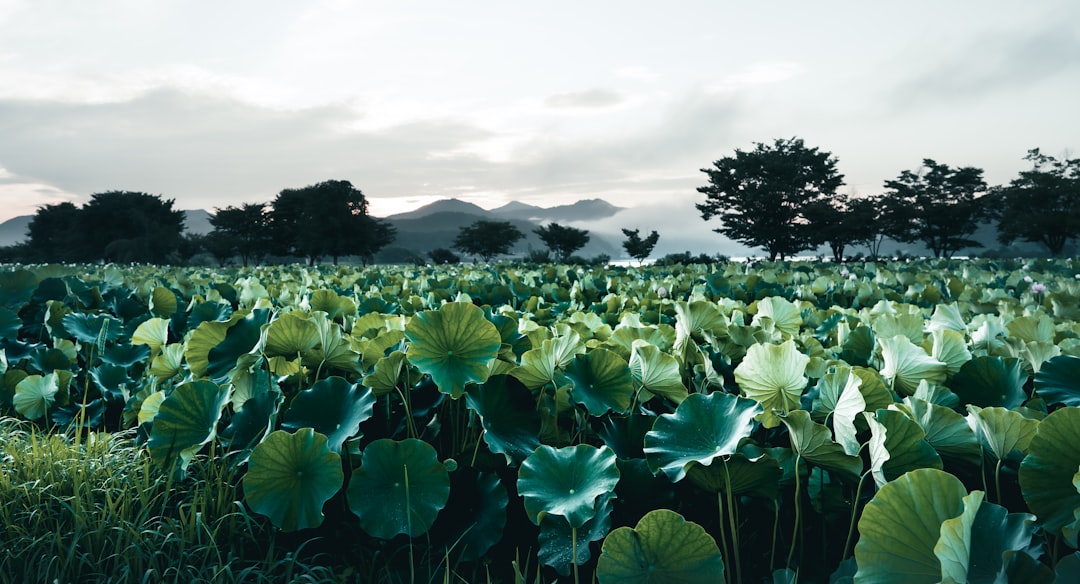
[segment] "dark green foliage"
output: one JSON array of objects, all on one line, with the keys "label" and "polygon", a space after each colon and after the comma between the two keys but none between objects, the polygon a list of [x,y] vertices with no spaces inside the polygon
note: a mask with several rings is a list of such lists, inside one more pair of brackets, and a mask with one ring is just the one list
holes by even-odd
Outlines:
[{"label": "dark green foliage", "polygon": [[1037,148],[1029,151],[1025,159],[1033,163],[1031,170],[1021,172],[1020,176],[998,191],[995,197],[998,204],[995,210],[998,221],[998,240],[1007,245],[1019,239],[1044,245],[1053,257],[1060,255],[1068,242],[1080,237],[1080,159],[1060,159],[1042,154]]},{"label": "dark green foliage", "polygon": [[625,228],[621,231],[627,239],[621,244],[629,255],[640,262],[648,257],[657,243],[660,235],[654,230],[643,240],[639,235],[639,229],[631,230]]},{"label": "dark green foliage", "polygon": [[564,262],[576,251],[584,246],[589,241],[590,237],[587,230],[564,226],[557,223],[551,223],[533,230],[556,257],[559,262]]},{"label": "dark green foliage", "polygon": [[775,139],[774,144],[755,143],[755,149],[748,152],[736,149],[735,155],[716,160],[711,168],[700,169],[709,177],[709,185],[696,189],[706,196],[706,201],[696,205],[704,220],[720,217],[722,224],[715,231],[750,247],[760,247],[768,253],[770,261],[787,257],[815,246],[819,240],[805,213],[810,206],[833,197],[843,182],[843,177],[836,169],[836,160],[830,153],[806,147],[801,138]]},{"label": "dark green foliage", "polygon": [[510,222],[479,220],[468,226],[461,228],[454,241],[453,247],[467,254],[478,256],[487,263],[496,256],[508,254],[516,242],[524,237],[523,233]]},{"label": "dark green foliage", "polygon": [[432,262],[437,265],[442,265],[458,263],[460,262],[460,257],[449,249],[443,248],[437,248],[430,251],[427,255]]},{"label": "dark green foliage", "polygon": [[242,263],[245,267],[252,261],[256,261],[265,254],[271,243],[268,209],[265,203],[252,204],[246,203],[240,207],[228,206],[223,209],[215,207],[215,214],[209,219],[215,230],[209,235],[215,239],[214,244],[216,249],[211,251],[216,257],[221,258],[222,247],[230,247],[233,254],[240,257]]}]

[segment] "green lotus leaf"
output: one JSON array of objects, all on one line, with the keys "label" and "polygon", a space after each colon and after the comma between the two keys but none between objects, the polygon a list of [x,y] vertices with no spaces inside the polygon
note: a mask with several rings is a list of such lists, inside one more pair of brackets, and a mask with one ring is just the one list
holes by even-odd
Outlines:
[{"label": "green lotus leaf", "polygon": [[680,403],[688,396],[688,389],[683,385],[679,362],[673,357],[663,352],[657,347],[640,340],[633,347],[629,363],[632,378],[640,388],[652,394],[667,398],[676,404]]},{"label": "green lotus leaf", "polygon": [[669,350],[673,346],[675,331],[670,325],[652,326],[637,326],[620,323],[614,330],[609,341],[623,348],[628,352],[632,349],[635,341],[641,340],[663,351]]},{"label": "green lotus leaf", "polygon": [[126,369],[122,367],[104,363],[90,370],[90,376],[104,398],[111,401],[123,403],[129,395],[129,388],[136,386],[133,380],[129,377]]},{"label": "green lotus leaf", "polygon": [[1040,341],[1026,343],[1023,348],[1019,353],[1018,357],[1022,359],[1025,373],[1038,374],[1045,363],[1062,354],[1062,348],[1056,344]]},{"label": "green lotus leaf", "polygon": [[294,531],[317,527],[323,523],[322,506],[341,489],[344,479],[339,455],[327,448],[326,437],[309,428],[303,428],[294,434],[279,430],[271,433],[253,449],[248,461],[248,469],[242,481],[246,504],[252,510],[270,518],[273,524],[284,531]]},{"label": "green lotus leaf", "polygon": [[566,376],[574,383],[570,396],[573,403],[584,405],[591,415],[600,416],[610,411],[622,414],[629,410],[634,394],[634,388],[628,362],[611,350],[597,348],[583,355],[577,355],[566,371]]},{"label": "green lotus leaf", "polygon": [[915,392],[911,397],[951,409],[960,408],[960,398],[949,389],[943,385],[930,383],[925,380],[922,380]]},{"label": "green lotus leaf", "polygon": [[972,356],[967,347],[966,339],[961,332],[950,330],[934,330],[932,334],[932,343],[931,356],[938,361],[945,363],[947,376],[951,377],[957,373],[965,363],[971,360]]},{"label": "green lotus leaf", "polygon": [[840,358],[853,366],[867,366],[875,348],[875,339],[871,327],[861,325],[854,328],[845,338],[843,342]]},{"label": "green lotus leaf", "polygon": [[416,439],[398,440],[378,439],[364,449],[360,467],[354,470],[349,483],[346,496],[350,510],[359,518],[360,527],[371,536],[382,539],[390,539],[399,534],[415,537],[427,532],[447,502],[450,494],[450,479],[446,466],[438,460],[437,452],[430,444]]},{"label": "green lotus leaf", "polygon": [[1026,342],[1044,342],[1053,343],[1056,335],[1055,326],[1052,318],[1043,312],[1038,314],[1022,316],[1009,321],[1006,325],[1010,337],[1018,338]]},{"label": "green lotus leaf", "polygon": [[6,308],[0,307],[0,340],[16,340],[18,337],[18,332],[22,325],[22,321],[16,313]]},{"label": "green lotus leaf", "polygon": [[582,444],[557,449],[546,445],[539,446],[522,464],[518,472],[518,492],[524,499],[525,510],[532,523],[539,525],[547,515],[556,515],[566,518],[572,528],[580,528],[595,515],[597,498],[613,491],[620,477],[614,452],[607,448],[599,449],[590,445]]},{"label": "green lotus leaf", "polygon": [[49,408],[55,403],[60,389],[58,377],[55,371],[46,375],[29,375],[17,383],[12,401],[15,410],[30,420],[40,419],[46,415]]},{"label": "green lotus leaf", "polygon": [[153,316],[167,319],[177,312],[178,302],[175,293],[167,288],[159,286],[152,291],[149,302],[149,310]]},{"label": "green lotus leaf", "polygon": [[140,405],[138,411],[137,420],[140,425],[152,421],[159,411],[161,405],[166,397],[165,391],[156,391],[145,398]]},{"label": "green lotus leaf", "polygon": [[761,318],[766,317],[771,319],[775,328],[788,337],[792,337],[798,334],[803,321],[799,308],[783,297],[772,296],[757,301],[757,312],[750,325],[758,325]]},{"label": "green lotus leaf", "polygon": [[889,338],[878,338],[884,365],[881,370],[881,375],[891,383],[894,390],[902,395],[910,395],[914,393],[920,381],[925,380],[932,383],[944,383],[947,373],[947,365],[931,357],[920,347],[914,344],[906,336],[899,335]]},{"label": "green lotus leaf", "polygon": [[[1080,411],[1076,408],[1060,408],[1039,422],[1036,432],[1029,445],[1027,454],[1020,466],[1019,479],[1022,493],[1031,511],[1037,515],[1043,528],[1051,532],[1058,532],[1075,521],[1075,513],[1080,507],[1080,493],[1073,481],[1080,465]],[[1070,544],[1075,547],[1077,543],[1075,534]]]},{"label": "green lotus leaf", "polygon": [[123,331],[122,323],[118,320],[107,315],[101,314],[97,315],[86,313],[72,313],[64,316],[62,322],[65,329],[77,340],[83,343],[94,344],[103,347],[105,342],[114,341],[119,338]]},{"label": "green lotus leaf", "polygon": [[973,404],[980,407],[1000,406],[1010,408],[1021,406],[1028,397],[1023,389],[1028,377],[1023,373],[1020,361],[1014,358],[979,356],[966,363],[948,385],[960,399],[962,404]]},{"label": "green lotus leaf", "polygon": [[330,377],[318,381],[309,389],[299,392],[293,399],[283,417],[282,428],[288,431],[295,431],[303,427],[310,427],[327,437],[327,445],[331,451],[339,452],[345,440],[357,434],[361,423],[371,417],[376,399],[370,389],[357,384],[351,384],[342,377]]},{"label": "green lotus leaf", "polygon": [[693,335],[726,329],[728,321],[715,303],[702,300],[697,300],[692,302],[677,301],[674,305],[676,317],[675,323],[676,339],[673,348],[676,353],[681,353],[692,339]]},{"label": "green lotus leaf", "polygon": [[872,473],[878,488],[911,470],[926,468],[941,469],[944,465],[936,450],[926,440],[926,435],[919,425],[899,411],[890,410],[878,410],[874,413],[864,413],[872,434],[869,446]]},{"label": "green lotus leaf", "polygon": [[980,444],[998,460],[1004,460],[1012,451],[1017,450],[1022,454],[1026,454],[1032,439],[1036,434],[1040,421],[1027,418],[1017,412],[998,407],[980,408],[969,404],[967,408],[970,419],[969,424],[974,431]]},{"label": "green lotus leaf", "polygon": [[151,357],[158,355],[162,347],[168,343],[168,329],[170,321],[164,318],[152,318],[148,320],[140,323],[132,335],[131,340],[131,345],[144,345],[149,346]]},{"label": "green lotus leaf", "polygon": [[314,367],[318,370],[328,366],[348,373],[359,374],[363,372],[361,365],[361,355],[353,350],[343,336],[341,327],[327,318],[321,317],[321,313],[315,313],[312,317],[312,321],[318,331],[319,341],[318,345],[304,355],[304,363]]},{"label": "green lotus leaf", "polygon": [[860,390],[862,379],[851,371],[850,367],[842,366],[826,373],[817,384],[819,392],[813,403],[813,418],[824,419],[831,415],[836,440],[847,454],[854,455],[862,448],[857,438],[857,430],[854,422],[857,416],[866,409],[866,402]]},{"label": "green lotus leaf", "polygon": [[163,347],[160,353],[152,359],[149,372],[153,376],[164,379],[177,375],[181,370],[182,366],[184,346],[179,343],[173,343]]},{"label": "green lotus leaf", "polygon": [[937,304],[929,321],[926,326],[930,331],[945,330],[950,330],[962,333],[966,332],[967,328],[963,316],[961,315],[957,302],[949,304]]},{"label": "green lotus leaf", "polygon": [[431,529],[432,539],[439,544],[452,548],[460,561],[474,561],[480,559],[503,538],[507,517],[508,494],[498,475],[491,473],[480,473],[470,468],[459,468],[451,474],[451,486],[449,499]]},{"label": "green lotus leaf", "polygon": [[603,540],[610,530],[613,494],[608,494],[597,499],[594,515],[580,528],[575,531],[564,517],[556,515],[546,515],[541,522],[538,538],[539,549],[537,553],[537,558],[541,564],[553,567],[559,575],[568,577],[574,564],[581,565],[587,563],[591,558],[590,542]]},{"label": "green lotus leaf", "polygon": [[207,360],[206,375],[218,383],[224,383],[228,381],[238,366],[244,361],[244,357],[253,351],[260,342],[263,328],[269,317],[269,310],[259,309],[252,311],[242,318],[235,320],[225,333],[225,337],[207,352]]},{"label": "green lotus leaf", "polygon": [[657,509],[646,514],[633,529],[626,527],[617,528],[605,537],[595,575],[600,584],[717,584],[725,581],[722,555],[714,539],[698,524],[687,521],[678,513],[665,509]]},{"label": "green lotus leaf", "polygon": [[1054,569],[1054,574],[1057,583],[1075,582],[1080,581],[1080,551],[1076,551],[1060,559]]},{"label": "green lotus leaf", "polygon": [[143,364],[150,359],[151,353],[150,348],[145,345],[134,345],[130,343],[121,342],[106,348],[106,349],[101,355],[102,362],[122,367],[128,369],[137,364]]},{"label": "green lotus leaf", "polygon": [[842,446],[832,440],[832,432],[825,426],[812,421],[809,412],[802,410],[793,410],[781,419],[789,431],[792,447],[800,457],[837,475],[837,476],[856,483],[863,470],[862,459],[857,456],[847,454]]},{"label": "green lotus leaf", "polygon": [[920,426],[926,435],[925,439],[941,456],[978,465],[981,461],[982,451],[975,433],[962,415],[951,409],[913,397],[904,398],[903,405],[894,406],[907,415]]},{"label": "green lotus leaf", "polygon": [[299,312],[288,312],[280,315],[269,324],[266,331],[266,338],[263,352],[268,357],[280,356],[288,358],[293,358],[303,355],[318,345],[320,341],[317,327],[312,321],[309,315]]},{"label": "green lotus leaf", "polygon": [[439,390],[457,399],[463,395],[465,385],[470,382],[483,383],[488,377],[491,363],[497,358],[501,343],[501,337],[495,326],[485,318],[483,311],[470,303],[454,302],[445,304],[436,311],[424,311],[413,316],[406,326],[405,335],[410,344],[406,354],[409,361],[423,373],[429,374]]},{"label": "green lotus leaf", "polygon": [[277,417],[278,409],[283,400],[283,396],[278,390],[258,394],[244,401],[242,406],[231,416],[229,425],[221,433],[222,441],[230,447],[236,449],[246,449],[251,448],[263,438],[273,431]]},{"label": "green lotus leaf", "polygon": [[914,344],[918,345],[922,344],[924,337],[923,331],[925,324],[924,319],[921,313],[905,312],[899,312],[895,314],[883,314],[874,318],[871,328],[876,338],[883,339],[890,339],[898,335],[906,337]]},{"label": "green lotus leaf", "polygon": [[695,462],[690,464],[687,471],[687,478],[696,486],[708,492],[719,493],[730,491],[734,495],[757,496],[776,501],[779,494],[779,487],[783,474],[778,462],[764,451],[752,445],[747,445],[734,454],[710,465],[705,466]]},{"label": "green lotus leaf", "polygon": [[1051,359],[1043,364],[1034,377],[1034,392],[1048,404],[1063,404],[1070,407],[1080,407],[1080,357],[1069,355],[1061,355]]},{"label": "green lotus leaf", "polygon": [[357,343],[357,348],[362,352],[361,368],[366,371],[373,367],[380,359],[390,356],[386,353],[391,349],[394,351],[401,351],[403,355],[403,342],[405,338],[404,332],[400,330],[389,330],[369,340]]},{"label": "green lotus leaf", "polygon": [[203,380],[183,384],[175,388],[164,401],[155,417],[148,443],[151,458],[161,468],[171,472],[177,464],[179,473],[183,474],[191,460],[201,447],[214,438],[216,426],[228,401],[228,390],[212,382]]},{"label": "green lotus leaf", "polygon": [[39,283],[38,277],[33,272],[23,269],[0,271],[0,305],[18,311],[32,296]]},{"label": "green lotus leaf", "polygon": [[942,567],[935,551],[944,522],[960,515],[964,510],[963,499],[967,492],[960,480],[944,471],[933,469],[919,469],[907,473],[884,485],[864,509],[858,523],[859,539],[855,547],[855,556],[858,568],[854,581],[871,584],[914,584],[919,583],[936,584],[942,580]]},{"label": "green lotus leaf", "polygon": [[312,293],[309,302],[310,307],[312,311],[321,311],[326,313],[328,318],[333,321],[343,320],[346,316],[355,316],[358,308],[351,298],[341,296],[331,290],[321,289]]},{"label": "green lotus leaf", "polygon": [[249,367],[238,368],[231,380],[231,403],[235,411],[242,408],[246,401],[264,393],[281,391],[277,383],[266,369],[256,365],[258,361]]},{"label": "green lotus leaf", "polygon": [[707,466],[712,465],[717,457],[728,456],[737,452],[741,440],[749,436],[754,427],[754,418],[761,413],[760,405],[752,400],[721,392],[714,392],[710,394],[692,394],[678,406],[674,413],[661,415],[655,422],[652,430],[645,435],[645,453],[648,464],[654,472],[661,471],[673,482],[682,481],[691,463],[697,463]]},{"label": "green lotus leaf", "polygon": [[470,386],[465,395],[467,407],[478,414],[484,431],[483,439],[492,452],[504,455],[508,464],[518,465],[540,445],[541,418],[536,408],[536,401],[531,392],[515,378],[507,375],[495,375],[482,384]]},{"label": "green lotus leaf", "polygon": [[536,390],[554,382],[556,378],[556,372],[564,369],[574,361],[575,356],[585,352],[585,347],[577,333],[570,333],[565,336],[544,340],[539,348],[527,351],[522,355],[519,366],[509,373],[515,377],[531,390]]},{"label": "green lotus leaf", "polygon": [[1004,507],[985,501],[983,491],[974,491],[963,498],[964,509],[960,516],[943,521],[939,540],[935,547],[935,554],[941,562],[943,582],[985,582],[1018,581],[1009,577],[1007,558],[1019,552],[1034,560],[1041,554],[1036,550],[1029,550],[1035,530],[1035,516],[1025,513],[1009,513]]},{"label": "green lotus leaf", "polygon": [[229,327],[245,315],[239,313],[233,313],[228,322],[210,321],[202,322],[191,334],[185,343],[185,359],[193,376],[197,378],[206,376],[209,363],[209,354],[211,350],[225,339]]},{"label": "green lotus leaf", "polygon": [[804,374],[810,358],[798,351],[793,340],[790,339],[779,345],[767,344],[757,344],[750,346],[743,360],[734,371],[734,377],[741,390],[743,395],[760,403],[763,409],[759,419],[766,428],[772,428],[781,424],[777,414],[783,415],[790,410],[799,408],[802,393],[808,381]]}]

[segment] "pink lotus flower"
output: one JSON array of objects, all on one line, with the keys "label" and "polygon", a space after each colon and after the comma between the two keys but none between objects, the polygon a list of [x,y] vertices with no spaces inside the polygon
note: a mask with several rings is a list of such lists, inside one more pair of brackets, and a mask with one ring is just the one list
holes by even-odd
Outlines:
[{"label": "pink lotus flower", "polygon": [[1046,291],[1047,287],[1041,283],[1037,282],[1032,284],[1031,290],[1036,293],[1042,293]]}]

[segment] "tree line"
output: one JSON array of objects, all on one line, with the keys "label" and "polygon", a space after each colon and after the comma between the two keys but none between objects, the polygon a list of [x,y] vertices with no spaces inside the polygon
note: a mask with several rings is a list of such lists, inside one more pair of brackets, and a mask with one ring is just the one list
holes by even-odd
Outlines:
[{"label": "tree line", "polygon": [[806,146],[801,138],[776,139],[772,144],[758,143],[750,151],[736,149],[735,154],[715,161],[712,167],[700,169],[708,176],[708,185],[696,189],[707,198],[696,206],[705,221],[718,217],[722,225],[713,230],[748,246],[763,249],[772,261],[828,245],[835,261],[841,261],[850,245],[867,245],[871,257],[878,257],[885,237],[907,243],[923,242],[936,257],[950,257],[961,250],[984,245],[970,237],[984,222],[996,223],[998,242],[1007,245],[1019,240],[1041,244],[1051,256],[1060,255],[1068,243],[1080,236],[1080,159],[1058,159],[1033,148],[1025,158],[1033,166],[1006,185],[991,187],[984,181],[982,168],[954,167],[926,158],[916,171],[904,170],[895,179],[884,181],[884,192],[863,198],[837,192],[844,183],[833,154]]}]

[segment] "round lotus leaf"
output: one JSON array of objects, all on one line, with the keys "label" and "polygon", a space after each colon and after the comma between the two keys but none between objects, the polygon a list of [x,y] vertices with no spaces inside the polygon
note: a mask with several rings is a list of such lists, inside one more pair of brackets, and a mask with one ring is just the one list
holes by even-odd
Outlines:
[{"label": "round lotus leaf", "polygon": [[724,582],[724,566],[722,556],[714,539],[698,524],[687,521],[678,513],[665,509],[657,509],[646,514],[634,528],[621,527],[613,531],[605,538],[596,570],[597,581],[603,584],[713,584]]},{"label": "round lotus leaf", "polygon": [[[1041,421],[1028,447],[1028,453],[1021,464],[1019,472],[1019,480],[1023,496],[1032,512],[1037,515],[1044,529],[1051,532],[1061,532],[1076,521],[1077,512],[1080,508],[1080,492],[1075,481],[1080,465],[1080,409],[1070,407],[1057,410]],[[1070,542],[1074,546],[1078,543],[1074,531]]]},{"label": "round lotus leaf", "polygon": [[123,331],[122,323],[118,320],[107,315],[97,315],[86,313],[72,313],[64,316],[62,320],[63,326],[73,338],[83,343],[95,344],[101,346],[106,342],[118,339]]},{"label": "round lotus leaf", "polygon": [[563,516],[546,515],[540,524],[540,532],[537,539],[539,546],[537,558],[541,564],[553,567],[561,576],[569,576],[574,564],[582,565],[588,562],[592,555],[589,543],[602,540],[610,531],[613,494],[597,498],[595,514],[580,528],[574,530]]},{"label": "round lotus leaf", "polygon": [[1070,407],[1080,407],[1080,357],[1069,355],[1059,355],[1045,362],[1034,376],[1034,389],[1036,394],[1048,404],[1063,404]]},{"label": "round lotus leaf", "polygon": [[251,509],[270,518],[275,526],[285,531],[290,531],[318,527],[323,521],[322,506],[341,489],[344,477],[339,455],[327,449],[326,437],[309,428],[303,428],[294,434],[279,430],[272,433],[254,448],[248,461],[248,470],[242,481],[246,504]]},{"label": "round lotus leaf", "polygon": [[840,477],[856,483],[863,471],[863,463],[860,457],[847,454],[842,446],[832,440],[832,432],[825,426],[812,421],[809,412],[802,410],[796,410],[789,413],[781,419],[788,429],[792,448],[797,452],[802,459],[826,469]]},{"label": "round lotus leaf", "polygon": [[197,378],[206,376],[209,363],[209,352],[225,339],[229,327],[244,315],[235,312],[227,322],[213,321],[204,321],[190,334],[185,343],[184,355],[192,375]]},{"label": "round lotus leaf", "polygon": [[48,410],[55,402],[60,389],[57,373],[54,372],[46,375],[29,375],[17,383],[12,400],[12,404],[16,411],[32,421],[44,417]]},{"label": "round lotus leaf", "polygon": [[17,312],[31,297],[38,285],[39,279],[33,272],[23,269],[0,271],[0,305],[13,309]]},{"label": "round lotus leaf", "polygon": [[1028,376],[1023,372],[1021,362],[1014,358],[981,356],[976,357],[964,364],[948,385],[960,399],[962,404],[971,404],[981,407],[999,406],[1009,408],[1020,406],[1027,398],[1023,388]]},{"label": "round lotus leaf", "polygon": [[771,319],[774,327],[788,337],[797,335],[803,322],[800,309],[785,298],[777,296],[771,296],[757,301],[757,311],[750,325],[759,325],[762,318],[766,317]]},{"label": "round lotus leaf", "polygon": [[565,368],[574,361],[575,356],[585,352],[585,347],[577,333],[572,332],[567,335],[542,341],[539,348],[530,349],[521,356],[520,365],[512,370],[510,374],[517,378],[527,387],[532,390],[536,390],[556,381],[557,371]]},{"label": "round lotus leaf", "polygon": [[935,552],[944,521],[960,516],[964,509],[963,499],[967,492],[960,480],[944,471],[933,469],[921,469],[909,472],[884,485],[864,509],[858,523],[860,538],[855,548],[855,556],[858,567],[855,581],[876,584],[939,583],[942,579],[941,563]]},{"label": "round lotus leaf", "polygon": [[481,383],[487,379],[491,362],[497,358],[502,340],[496,326],[486,319],[482,310],[470,303],[454,302],[445,304],[437,310],[418,313],[411,318],[406,326],[405,335],[410,344],[407,353],[408,360],[422,372],[430,375],[440,391],[458,399],[463,394],[465,385],[470,382]]},{"label": "round lotus leaf", "polygon": [[320,341],[316,325],[311,321],[309,316],[301,312],[289,312],[280,315],[267,326],[264,354],[268,357],[280,356],[291,359],[303,354],[318,345]]},{"label": "round lotus leaf", "polygon": [[761,407],[756,401],[721,392],[707,394],[693,393],[678,406],[674,413],[661,415],[653,425],[653,429],[645,435],[645,453],[647,462],[654,472],[662,470],[673,483],[685,477],[688,467],[693,463],[710,466],[717,457],[730,455],[736,452],[742,439],[749,436],[754,427],[754,418],[762,412]]},{"label": "round lotus leaf", "polygon": [[975,433],[962,415],[949,408],[913,397],[904,398],[903,406],[896,406],[920,426],[926,435],[925,440],[943,457],[966,461],[977,466],[982,461],[982,451]]},{"label": "round lotus leaf", "polygon": [[348,316],[355,316],[357,311],[356,305],[352,299],[341,296],[331,290],[321,289],[312,293],[309,302],[312,311],[321,311],[326,313],[328,318],[332,320],[341,320]]},{"label": "round lotus leaf", "polygon": [[540,445],[541,419],[532,393],[515,378],[507,375],[495,375],[482,384],[470,386],[465,395],[467,406],[479,415],[484,432],[483,439],[492,452],[504,455],[508,464],[518,465]]},{"label": "round lotus leaf", "polygon": [[145,345],[136,345],[129,343],[119,343],[107,348],[101,355],[101,360],[106,363],[130,369],[133,365],[144,363],[150,359],[151,355],[151,351],[149,347]]},{"label": "round lotus leaf", "polygon": [[566,375],[574,384],[569,396],[574,403],[584,405],[589,413],[594,416],[601,416],[609,411],[622,414],[629,410],[634,394],[634,389],[630,369],[626,360],[610,350],[597,348],[576,357],[566,370]]},{"label": "round lotus leaf", "polygon": [[17,313],[4,307],[0,307],[0,340],[16,340],[18,337],[18,331],[22,326],[22,322]]},{"label": "round lotus leaf", "polygon": [[399,534],[415,537],[426,533],[448,501],[450,490],[450,479],[446,466],[440,462],[434,447],[424,441],[413,439],[399,441],[381,439],[373,442],[364,449],[360,467],[354,470],[347,489],[348,508],[359,518],[360,527],[371,536],[382,539],[390,539]]},{"label": "round lotus leaf", "polygon": [[310,427],[327,437],[327,443],[331,451],[338,452],[346,440],[358,433],[360,424],[371,417],[376,399],[369,388],[356,384],[352,384],[340,377],[330,377],[314,383],[311,388],[300,392],[294,397],[283,417],[282,428],[288,431],[295,431],[304,427]]},{"label": "round lotus leaf", "polygon": [[126,369],[122,367],[104,363],[90,370],[90,376],[104,398],[111,401],[123,403],[125,399],[125,391],[130,389],[137,384],[129,377]]},{"label": "round lotus leaf", "polygon": [[730,491],[735,495],[756,496],[774,500],[778,497],[780,484],[783,474],[778,462],[761,449],[751,445],[746,445],[740,451],[709,466],[693,463],[688,467],[687,478],[697,487],[709,492],[718,493]]},{"label": "round lotus leaf", "polygon": [[922,428],[909,417],[897,410],[879,410],[875,413],[865,412],[864,416],[871,430],[871,437],[869,447],[872,474],[878,487],[911,470],[927,468],[940,469],[944,467],[940,456],[930,443],[926,441],[926,435]]},{"label": "round lotus leaf", "polygon": [[224,383],[229,380],[230,374],[237,366],[239,360],[252,351],[260,341],[262,328],[269,316],[269,310],[253,310],[244,317],[234,321],[228,328],[223,339],[207,352],[206,375],[218,383]]},{"label": "round lotus leaf", "polygon": [[187,313],[186,326],[186,330],[195,330],[202,322],[213,321],[228,321],[232,312],[231,304],[219,302],[202,302],[197,304]]},{"label": "round lotus leaf", "polygon": [[827,372],[817,384],[818,396],[813,401],[813,410],[812,415],[815,420],[825,420],[831,416],[833,429],[837,441],[847,454],[855,455],[861,447],[857,435],[855,420],[867,407],[865,398],[860,390],[862,379],[852,372],[850,367],[843,366]]},{"label": "round lotus leaf", "polygon": [[638,383],[641,389],[655,395],[667,398],[676,404],[680,403],[688,396],[688,391],[683,383],[679,362],[672,356],[663,352],[658,347],[643,341],[634,343],[629,364],[633,379]]},{"label": "round lotus leaf", "polygon": [[175,293],[167,288],[158,285],[151,293],[149,304],[149,309],[152,315],[161,318],[168,318],[177,312],[178,301]]},{"label": "round lotus leaf", "polygon": [[767,344],[755,344],[749,347],[743,360],[734,371],[734,377],[744,396],[760,403],[763,410],[759,419],[766,428],[772,428],[781,424],[778,415],[800,407],[800,399],[808,381],[805,372],[810,358],[798,350],[793,340],[790,339],[779,345]]},{"label": "round lotus leaf", "polygon": [[944,582],[962,582],[1039,581],[1016,578],[1013,572],[1017,566],[1015,561],[1011,567],[1007,559],[1019,552],[1035,561],[1042,554],[1040,545],[1032,546],[1032,538],[1037,528],[1034,515],[1026,513],[1008,513],[1008,509],[984,500],[984,492],[974,491],[963,498],[964,511],[958,516],[943,522],[939,540],[935,547],[935,555],[939,558],[942,568],[942,578]]},{"label": "round lotus leaf", "polygon": [[943,383],[947,375],[947,365],[928,355],[922,347],[914,344],[904,335],[897,335],[890,338],[878,338],[883,364],[880,374],[887,380],[891,380],[893,390],[904,396],[913,394],[922,379],[932,383]]},{"label": "round lotus leaf", "polygon": [[1026,454],[1030,443],[1036,432],[1040,421],[1025,417],[1018,412],[999,407],[980,408],[969,404],[968,408],[970,424],[980,444],[997,460],[1004,460],[1012,451],[1017,450],[1022,454]]},{"label": "round lotus leaf", "polygon": [[179,472],[183,473],[198,450],[215,436],[216,426],[228,401],[228,389],[209,381],[203,380],[183,384],[175,388],[162,403],[156,415],[148,444],[151,457],[160,467],[171,471],[179,462]]},{"label": "round lotus leaf", "polygon": [[260,393],[244,401],[242,406],[231,416],[229,426],[220,434],[223,442],[235,449],[244,449],[251,448],[265,435],[272,431],[278,410],[283,398],[281,393],[277,390]]},{"label": "round lotus leaf", "polygon": [[539,446],[522,464],[518,473],[518,492],[524,499],[525,511],[534,524],[539,525],[547,514],[565,517],[571,527],[580,528],[595,515],[597,498],[613,491],[620,477],[614,452],[607,448],[599,449],[590,445],[583,444],[556,449],[546,445]]}]

